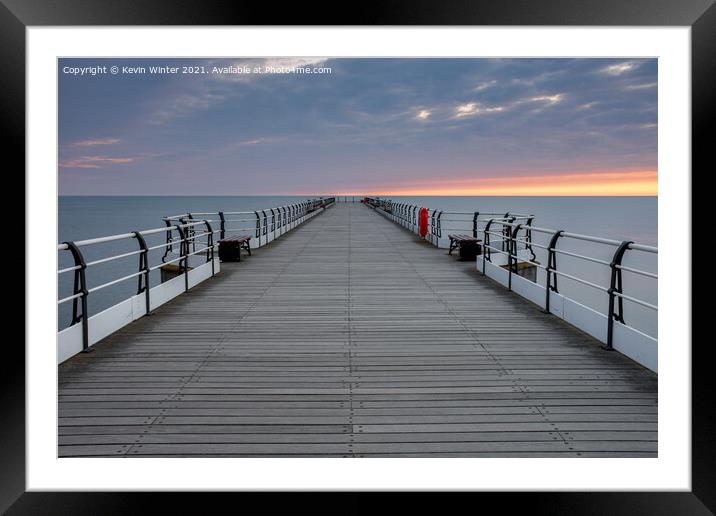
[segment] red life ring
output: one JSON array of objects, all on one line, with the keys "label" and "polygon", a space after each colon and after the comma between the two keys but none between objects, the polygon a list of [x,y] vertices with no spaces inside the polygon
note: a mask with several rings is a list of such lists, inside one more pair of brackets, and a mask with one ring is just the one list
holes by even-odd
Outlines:
[{"label": "red life ring", "polygon": [[428,210],[425,208],[421,208],[419,214],[419,235],[424,238],[428,232]]}]

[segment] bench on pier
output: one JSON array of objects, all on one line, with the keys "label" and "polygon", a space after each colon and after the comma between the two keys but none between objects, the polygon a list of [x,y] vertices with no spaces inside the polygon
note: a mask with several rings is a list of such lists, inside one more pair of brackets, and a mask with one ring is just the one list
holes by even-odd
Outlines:
[{"label": "bench on pier", "polygon": [[470,235],[460,234],[453,235],[448,235],[450,242],[448,255],[452,255],[452,251],[459,248],[459,255],[462,260],[466,260],[475,259],[480,253],[480,243],[482,240]]},{"label": "bench on pier", "polygon": [[252,237],[248,235],[240,236],[237,235],[224,238],[218,241],[219,247],[219,258],[221,262],[234,261],[240,261],[241,259],[240,253],[243,248],[251,255],[250,241]]}]

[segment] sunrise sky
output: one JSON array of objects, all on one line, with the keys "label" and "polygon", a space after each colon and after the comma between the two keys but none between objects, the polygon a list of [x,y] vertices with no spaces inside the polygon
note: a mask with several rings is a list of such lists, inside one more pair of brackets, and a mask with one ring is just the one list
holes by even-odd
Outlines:
[{"label": "sunrise sky", "polygon": [[[290,195],[361,194],[400,195],[657,195],[657,59],[405,59],[245,58],[239,59],[59,59],[59,191],[61,195]],[[203,66],[204,74],[148,73],[149,66]],[[96,66],[119,66],[120,73],[72,74],[69,70]],[[293,66],[323,69],[323,73],[266,73],[266,67],[284,70]],[[146,72],[122,73],[123,67],[145,67]]]}]

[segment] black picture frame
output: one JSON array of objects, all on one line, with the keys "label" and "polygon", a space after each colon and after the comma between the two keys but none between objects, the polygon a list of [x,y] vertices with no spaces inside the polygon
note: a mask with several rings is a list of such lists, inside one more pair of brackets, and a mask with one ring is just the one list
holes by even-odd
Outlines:
[{"label": "black picture frame", "polygon": [[[5,152],[13,157],[19,171],[25,162],[25,28],[30,26],[147,25],[370,25],[454,25],[691,26],[692,47],[692,171],[711,169],[713,142],[708,133],[716,112],[716,7],[713,0],[577,0],[570,2],[555,0],[450,1],[398,0],[344,6],[336,2],[334,7],[287,3],[278,8],[271,4],[245,4],[203,0],[149,0],[134,2],[127,0],[0,0],[0,56],[2,89],[0,111],[5,137]],[[476,496],[498,503],[502,513],[522,506],[533,514],[710,514],[716,510],[716,468],[714,408],[712,394],[708,339],[692,347],[692,492],[554,493],[487,493]],[[124,514],[148,509],[149,497],[161,496],[164,503],[181,504],[185,513],[194,509],[184,495],[113,493],[25,493],[25,352],[16,340],[6,339],[3,356],[2,405],[0,476],[0,509],[8,514]],[[368,511],[370,502],[354,492],[348,505],[355,511]],[[404,500],[401,512],[425,506],[420,495],[415,494]],[[289,502],[296,508],[309,503],[313,511],[320,509],[304,496],[294,495]],[[693,210],[693,220],[710,220],[698,209]]]}]

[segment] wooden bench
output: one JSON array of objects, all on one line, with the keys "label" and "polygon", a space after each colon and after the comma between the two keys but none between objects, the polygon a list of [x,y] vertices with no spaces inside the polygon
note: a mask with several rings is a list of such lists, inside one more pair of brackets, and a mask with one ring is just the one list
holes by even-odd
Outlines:
[{"label": "wooden bench", "polygon": [[463,249],[472,251],[475,256],[480,253],[479,245],[482,240],[470,235],[460,234],[448,235],[450,240],[449,253],[447,254],[451,255],[452,251],[460,247],[460,254],[461,258],[466,258],[463,254]]},{"label": "wooden bench", "polygon": [[241,249],[244,249],[251,255],[250,241],[252,237],[248,235],[227,237],[218,241],[219,247],[219,258],[221,262],[230,261],[241,261]]}]

